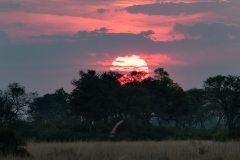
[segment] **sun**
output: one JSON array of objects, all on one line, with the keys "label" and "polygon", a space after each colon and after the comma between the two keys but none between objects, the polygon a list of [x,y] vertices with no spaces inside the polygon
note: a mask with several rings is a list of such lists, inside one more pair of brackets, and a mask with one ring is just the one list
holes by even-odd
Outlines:
[{"label": "sun", "polygon": [[147,64],[145,60],[141,59],[139,56],[135,55],[130,55],[132,56],[118,57],[112,62],[112,66],[110,68],[111,71],[119,72],[123,74],[124,75],[117,80],[122,84],[123,84],[135,81],[141,81],[147,78],[148,76],[149,69]]}]

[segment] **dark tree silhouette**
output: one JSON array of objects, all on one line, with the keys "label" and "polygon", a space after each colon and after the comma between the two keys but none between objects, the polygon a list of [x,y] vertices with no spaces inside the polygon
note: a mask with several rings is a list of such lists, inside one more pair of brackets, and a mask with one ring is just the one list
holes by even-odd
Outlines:
[{"label": "dark tree silhouette", "polygon": [[108,119],[115,118],[117,117],[116,112],[120,106],[117,97],[118,92],[115,88],[121,85],[117,82],[118,74],[112,72],[106,73],[101,74],[103,75],[96,74],[96,72],[92,70],[88,70],[88,72],[86,73],[82,71],[79,72],[80,78],[77,80],[73,80],[72,83],[75,87],[72,93],[71,98],[71,102],[72,110],[80,115],[88,124],[90,133],[92,133],[92,127],[95,121],[102,121],[107,124]]},{"label": "dark tree silhouette", "polygon": [[0,91],[0,123],[7,123],[15,119],[19,118],[19,116],[25,115],[28,108],[28,106],[36,95],[36,93],[27,93],[25,92],[25,88],[18,83],[13,83],[7,86],[9,87],[4,91]]},{"label": "dark tree silhouette", "polygon": [[155,75],[154,78],[151,83],[155,86],[151,88],[154,90],[157,90],[157,97],[154,97],[154,99],[158,104],[154,104],[155,108],[154,113],[156,113],[160,118],[161,119],[167,122],[173,121],[175,122],[175,126],[178,127],[184,126],[183,121],[184,116],[190,113],[189,102],[188,96],[186,94],[183,90],[178,84],[173,82],[173,81],[169,76],[168,72],[166,71],[162,68],[158,68],[154,70]]},{"label": "dark tree silhouette", "polygon": [[10,155],[24,157],[29,157],[31,156],[29,152],[25,149],[26,144],[27,146],[26,142],[25,142],[17,136],[17,135],[13,130],[4,128],[0,128],[0,156],[6,156]]},{"label": "dark tree silhouette", "polygon": [[51,94],[47,94],[42,97],[38,97],[34,99],[33,103],[29,106],[30,110],[28,111],[29,117],[30,120],[39,125],[40,124],[48,123],[49,124],[54,127],[59,123],[69,118],[70,114],[70,95],[67,93],[61,88],[61,89],[56,90],[55,93]]},{"label": "dark tree silhouette", "polygon": [[188,123],[197,128],[204,129],[206,129],[205,124],[205,122],[209,121],[213,118],[215,118],[214,110],[212,110],[212,108],[207,107],[209,106],[204,105],[204,97],[205,91],[202,89],[198,89],[194,88],[187,91],[186,92],[190,98],[191,104],[191,114],[188,120]]},{"label": "dark tree silhouette", "polygon": [[205,96],[204,98],[205,100],[204,104],[209,107],[213,109],[221,121],[221,117],[222,118],[226,121],[225,126],[225,128],[229,130],[233,128],[235,125],[237,117],[240,113],[240,102],[239,104],[240,98],[240,77],[238,76],[230,76],[232,75],[226,76],[219,75],[214,77],[209,77],[204,83]]}]

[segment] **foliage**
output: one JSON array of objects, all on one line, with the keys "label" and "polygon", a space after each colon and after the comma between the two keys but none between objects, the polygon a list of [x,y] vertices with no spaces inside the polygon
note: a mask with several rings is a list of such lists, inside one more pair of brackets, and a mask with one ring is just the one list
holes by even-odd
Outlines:
[{"label": "foliage", "polygon": [[30,110],[28,112],[29,116],[29,120],[34,122],[35,123],[39,124],[50,123],[54,126],[55,125],[66,119],[70,116],[70,110],[69,99],[70,97],[68,93],[67,93],[62,89],[58,89],[52,94],[47,94],[42,97],[38,97],[34,99],[33,103],[29,106]]},{"label": "foliage", "polygon": [[215,114],[219,117],[219,119],[223,118],[225,121],[225,127],[229,130],[231,130],[236,124],[236,120],[239,114],[240,108],[240,102],[239,104],[240,98],[240,77],[238,76],[230,76],[232,75],[226,76],[219,75],[214,77],[209,77],[204,83],[205,97],[204,95],[205,100],[204,105],[212,109]]},{"label": "foliage", "polygon": [[240,138],[240,126],[232,128],[230,132],[229,131],[228,135],[230,139],[239,140]]},{"label": "foliage", "polygon": [[[238,102],[240,99],[240,81],[238,76],[222,76],[210,77],[205,81],[203,89],[191,89],[185,92],[179,84],[173,81],[170,77],[169,73],[162,68],[158,68],[154,70],[154,76],[146,78],[146,73],[140,72],[131,72],[122,84],[120,80],[124,75],[114,72],[97,73],[95,70],[79,71],[79,78],[72,80],[73,89],[72,93],[65,92],[63,88],[57,90],[53,93],[49,93],[42,96],[38,96],[32,93],[26,93],[24,87],[16,83],[10,84],[6,90],[0,92],[0,124],[16,130],[22,137],[39,141],[45,141],[108,140],[109,134],[116,123],[122,120],[122,124],[118,126],[117,131],[111,140],[143,140],[188,139],[213,139],[217,140],[226,139],[239,139],[240,113],[240,106]],[[220,135],[221,131],[227,135]],[[220,127],[224,124],[224,128]]]},{"label": "foliage", "polygon": [[28,106],[32,101],[32,100],[36,95],[36,93],[27,93],[25,92],[25,88],[18,83],[11,83],[13,84],[9,84],[7,89],[5,91],[1,91],[0,89],[0,123],[3,124],[7,124],[16,119],[21,118],[21,116],[25,115]]},{"label": "foliage", "polygon": [[212,121],[210,120],[215,116],[213,111],[212,108],[208,107],[209,106],[204,105],[204,97],[205,91],[202,89],[198,89],[194,88],[187,91],[186,92],[188,95],[190,99],[191,105],[190,110],[190,116],[187,118],[185,123],[189,124],[188,125],[188,128],[195,128],[206,129],[205,123],[208,121]]},{"label": "foliage", "polygon": [[89,128],[89,132],[92,133],[92,126],[95,121],[102,121],[107,124],[109,120],[114,120],[120,115],[115,115],[121,107],[117,98],[118,94],[117,88],[121,85],[117,82],[118,74],[112,73],[114,72],[105,73],[100,76],[94,71],[89,70],[87,73],[80,71],[79,76],[80,74],[80,80],[73,80],[72,83],[76,88],[73,91],[71,95],[71,101],[72,111],[76,113],[82,117],[84,121],[87,121]]},{"label": "foliage", "polygon": [[223,142],[227,141],[228,137],[228,134],[226,132],[222,131],[218,131],[218,132],[214,134],[214,140],[217,141]]},{"label": "foliage", "polygon": [[23,157],[29,157],[30,155],[30,153],[23,147],[27,145],[26,144],[23,140],[18,137],[15,132],[9,129],[4,128],[0,128],[0,155],[7,156],[7,155],[11,155]]},{"label": "foliage", "polygon": [[123,85],[124,84],[134,82],[140,82],[144,80],[144,79],[148,77],[148,74],[147,73],[142,71],[142,72],[141,72],[134,71],[130,72],[130,74],[120,75],[118,79],[117,80],[119,83]]}]

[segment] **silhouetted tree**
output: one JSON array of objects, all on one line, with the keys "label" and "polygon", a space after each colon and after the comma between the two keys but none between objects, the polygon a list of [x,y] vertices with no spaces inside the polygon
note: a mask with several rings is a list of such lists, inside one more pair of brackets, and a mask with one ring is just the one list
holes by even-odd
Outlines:
[{"label": "silhouetted tree", "polygon": [[204,100],[205,98],[204,104],[215,111],[217,117],[219,117],[219,121],[223,118],[226,122],[225,127],[229,130],[235,126],[236,120],[240,110],[240,102],[239,104],[240,98],[240,77],[238,76],[230,76],[232,75],[226,76],[219,75],[214,77],[210,77],[205,81],[204,82],[204,87],[205,93]]},{"label": "silhouetted tree", "polygon": [[30,110],[28,111],[29,117],[31,120],[38,124],[50,123],[53,126],[57,125],[58,123],[67,119],[70,115],[70,95],[67,93],[61,88],[61,89],[56,90],[55,93],[51,94],[47,94],[41,97],[39,97],[35,98],[33,103],[29,106]]},{"label": "silhouetted tree", "polygon": [[5,128],[1,128],[0,126],[0,156],[6,156],[10,155],[24,157],[29,157],[31,156],[29,152],[25,149],[25,147],[27,144],[20,138],[17,135],[13,130]]},{"label": "silhouetted tree", "polygon": [[9,87],[4,91],[2,91],[0,90],[0,123],[5,123],[5,124],[14,120],[15,119],[19,118],[21,116],[26,115],[26,112],[30,103],[31,103],[33,99],[36,95],[36,93],[27,93],[25,92],[25,88],[18,83],[13,83],[7,86]]},{"label": "silhouetted tree", "polygon": [[151,110],[151,101],[150,97],[149,90],[140,83],[142,82],[135,81],[131,82],[122,86],[123,92],[124,93],[122,96],[122,103],[124,107],[124,111],[123,112],[125,116],[126,119],[127,117],[134,120],[134,123],[137,125],[147,125],[149,122],[150,116],[152,111]]},{"label": "silhouetted tree", "polygon": [[148,77],[148,73],[143,71],[137,72],[139,71],[133,71],[128,74],[126,74],[119,76],[117,80],[118,80],[119,83],[123,85],[124,84],[134,82],[140,82],[144,80],[144,79]]},{"label": "silhouetted tree", "polygon": [[183,120],[182,120],[186,115],[190,113],[190,108],[188,96],[178,84],[173,82],[173,81],[169,76],[168,72],[166,71],[162,68],[158,68],[154,70],[155,76],[152,83],[154,85],[158,92],[158,96],[154,98],[158,99],[157,102],[160,105],[155,105],[155,109],[157,110],[153,111],[164,120],[170,122],[170,121],[174,121],[176,127],[180,127],[184,125]]},{"label": "silhouetted tree", "polygon": [[193,88],[195,89],[191,89],[187,91],[186,91],[189,97],[190,97],[191,105],[192,112],[189,118],[189,123],[190,123],[196,127],[201,129],[205,129],[205,122],[210,120],[215,117],[214,111],[210,108],[208,106],[204,105],[204,96],[205,92],[203,89],[199,89]]},{"label": "silhouetted tree", "polygon": [[107,122],[109,118],[113,118],[117,116],[116,113],[120,105],[117,98],[117,92],[114,88],[120,85],[117,81],[119,75],[112,72],[108,73],[104,73],[101,75],[95,73],[97,72],[89,69],[87,73],[80,71],[79,76],[81,77],[77,80],[73,80],[72,83],[75,88],[71,95],[71,102],[72,110],[80,115],[87,122],[89,127],[89,131],[92,132],[92,127],[95,121],[100,121]]}]

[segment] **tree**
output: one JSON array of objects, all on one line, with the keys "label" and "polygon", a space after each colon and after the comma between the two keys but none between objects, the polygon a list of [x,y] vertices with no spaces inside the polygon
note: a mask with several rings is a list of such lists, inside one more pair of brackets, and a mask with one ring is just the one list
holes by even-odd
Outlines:
[{"label": "tree", "polygon": [[185,120],[188,115],[191,114],[191,108],[189,99],[186,93],[180,86],[174,86],[176,87],[169,88],[166,93],[167,99],[167,107],[166,112],[168,115],[169,120],[171,120],[175,122],[175,126],[177,127],[181,127],[185,128],[186,126]]},{"label": "tree", "polygon": [[76,126],[80,128],[80,121],[79,117],[73,114],[70,109],[70,95],[62,88],[57,90],[54,93],[50,94],[46,94],[40,97],[35,98],[33,102],[29,107],[30,108],[28,112],[29,116],[28,118],[30,126],[32,127],[32,131],[34,132],[34,137],[38,140],[65,140],[74,139],[73,132],[72,134],[72,129]]},{"label": "tree", "polygon": [[198,89],[194,88],[187,91],[186,92],[188,95],[190,99],[192,112],[189,119],[189,123],[190,123],[196,127],[198,127],[201,129],[205,129],[205,123],[208,119],[209,120],[215,116],[213,110],[205,105],[204,104],[204,97],[205,91],[202,89]]},{"label": "tree", "polygon": [[226,76],[219,75],[214,77],[209,77],[205,82],[204,80],[205,100],[205,105],[213,109],[218,117],[219,117],[219,121],[223,118],[225,121],[225,128],[229,130],[233,128],[235,125],[238,114],[239,116],[240,102],[239,104],[240,98],[240,77],[238,76],[234,76],[230,75]]},{"label": "tree", "polygon": [[124,84],[134,82],[140,82],[147,78],[148,77],[148,73],[143,71],[139,72],[137,71],[133,71],[128,74],[126,74],[119,76],[119,78],[117,80],[119,83],[123,85]]},{"label": "tree", "polygon": [[13,120],[19,118],[24,115],[26,115],[26,112],[30,103],[31,103],[33,99],[36,95],[36,93],[27,93],[25,92],[25,88],[18,83],[13,83],[7,86],[9,87],[4,91],[2,91],[0,90],[0,123],[4,123],[5,124],[12,121]]},{"label": "tree", "polygon": [[84,121],[87,121],[89,127],[89,131],[91,134],[94,122],[102,122],[107,123],[108,119],[116,118],[116,113],[120,105],[118,102],[117,96],[118,92],[115,88],[121,85],[117,81],[119,75],[112,72],[107,73],[103,73],[102,75],[96,73],[96,71],[88,70],[88,72],[80,71],[79,76],[81,77],[77,80],[73,80],[72,83],[75,88],[71,95],[71,107],[72,111],[76,113],[82,117]]},{"label": "tree", "polygon": [[159,96],[155,97],[155,102],[159,104],[153,105],[155,106],[155,110],[154,112],[164,120],[168,122],[173,121],[175,122],[175,127],[180,127],[184,125],[184,124],[180,122],[183,122],[182,118],[186,115],[190,113],[189,102],[188,96],[178,84],[173,82],[173,81],[169,76],[168,72],[166,71],[162,68],[158,68],[154,70],[155,76],[152,83],[158,91],[157,95]]},{"label": "tree", "polygon": [[29,117],[32,121],[38,124],[42,124],[47,123],[52,124],[53,128],[56,125],[70,117],[70,95],[67,93],[61,88],[61,89],[56,90],[55,93],[51,94],[47,94],[41,97],[38,97],[34,99],[33,103],[29,106],[30,110],[28,111]]},{"label": "tree", "polygon": [[133,81],[133,82],[128,83],[123,86],[122,85],[123,92],[122,99],[121,99],[123,106],[124,106],[123,111],[125,118],[128,117],[131,119],[133,119],[136,126],[143,125],[147,125],[149,122],[150,116],[152,111],[151,110],[151,102],[149,90],[146,87],[146,86],[141,83],[137,81]]},{"label": "tree", "polygon": [[0,156],[6,156],[10,155],[24,157],[32,157],[29,152],[25,149],[25,147],[27,144],[20,138],[17,135],[13,130],[4,128],[0,128]]},{"label": "tree", "polygon": [[169,79],[169,73],[168,72],[163,69],[165,68],[158,68],[154,70],[155,75],[155,79],[161,81],[166,80],[164,79]]}]

